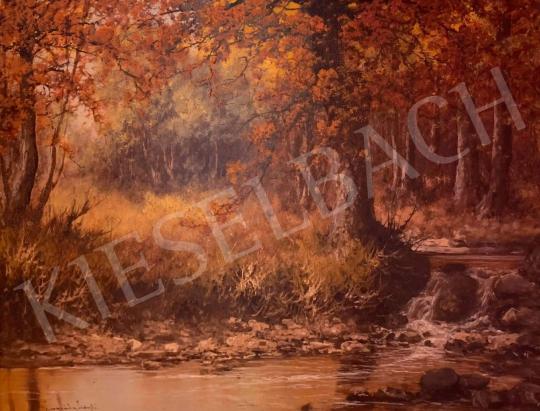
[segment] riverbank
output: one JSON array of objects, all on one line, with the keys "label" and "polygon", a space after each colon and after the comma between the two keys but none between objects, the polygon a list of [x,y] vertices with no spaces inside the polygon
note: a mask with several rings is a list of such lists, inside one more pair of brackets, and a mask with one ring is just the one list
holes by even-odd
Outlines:
[{"label": "riverbank", "polygon": [[424,339],[419,333],[404,330],[395,332],[373,324],[359,329],[353,322],[345,323],[336,318],[315,324],[301,324],[287,318],[276,324],[270,324],[252,319],[246,321],[232,317],[225,321],[192,325],[171,321],[144,321],[135,335],[115,334],[95,328],[85,333],[75,332],[66,328],[58,331],[56,343],[47,344],[31,343],[17,341],[4,348],[0,360],[0,367],[26,367],[92,365],[132,365],[147,369],[155,369],[174,365],[187,361],[198,360],[211,369],[230,368],[234,362],[291,356],[357,354],[374,352],[379,347],[386,346],[407,347]]},{"label": "riverbank", "polygon": [[62,369],[97,368],[114,369],[120,366],[141,372],[166,373],[170,370],[192,369],[196,363],[197,374],[201,376],[241,375],[247,367],[262,367],[275,361],[295,362],[304,359],[315,363],[328,361],[342,365],[338,373],[353,370],[364,376],[342,386],[338,392],[348,409],[355,405],[396,403],[419,409],[439,409],[432,405],[444,403],[448,409],[487,409],[499,407],[520,410],[537,409],[540,403],[540,289],[533,250],[523,264],[515,264],[514,258],[498,260],[495,256],[478,264],[471,258],[468,265],[451,260],[434,266],[430,281],[422,293],[410,301],[402,315],[395,315],[386,327],[353,320],[343,321],[337,317],[310,321],[287,319],[272,322],[234,317],[197,322],[142,320],[129,325],[129,331],[109,324],[108,328],[91,328],[82,333],[67,327],[56,329],[57,341],[51,345],[16,341],[0,350],[0,368],[36,369],[42,367],[58,367]]}]

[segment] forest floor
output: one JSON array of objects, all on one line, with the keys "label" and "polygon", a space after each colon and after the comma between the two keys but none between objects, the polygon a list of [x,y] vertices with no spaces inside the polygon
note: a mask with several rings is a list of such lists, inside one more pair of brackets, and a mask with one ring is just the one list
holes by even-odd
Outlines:
[{"label": "forest floor", "polygon": [[[413,214],[405,228],[405,234],[413,243],[422,246],[436,245],[440,247],[452,248],[459,247],[477,248],[488,247],[493,251],[497,251],[501,253],[507,253],[526,249],[534,238],[540,236],[540,210],[532,209],[528,213],[510,214],[497,218],[481,218],[473,213],[458,213],[447,210],[444,205],[436,203],[413,212],[413,207],[403,207],[396,214],[396,221],[401,224]],[[384,221],[386,211],[378,211],[378,217]]]}]

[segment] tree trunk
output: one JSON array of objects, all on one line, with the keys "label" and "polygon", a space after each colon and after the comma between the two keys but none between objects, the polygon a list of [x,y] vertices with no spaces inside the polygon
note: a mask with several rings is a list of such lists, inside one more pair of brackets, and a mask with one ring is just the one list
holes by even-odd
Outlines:
[{"label": "tree trunk", "polygon": [[[359,101],[354,109],[357,115],[352,115],[355,124],[349,124],[342,131],[344,138],[334,143],[332,148],[339,153],[342,166],[341,172],[350,176],[355,182],[358,192],[355,203],[335,217],[333,223],[332,238],[337,243],[350,238],[360,238],[380,244],[387,242],[388,238],[386,230],[375,218],[373,200],[368,194],[365,160],[364,139],[363,135],[354,132],[364,126],[369,116],[369,109],[371,105],[370,96],[366,96],[365,101]],[[321,59],[318,67],[314,67],[315,73],[320,69],[334,69],[339,77],[343,76],[342,46],[340,38],[341,26],[340,16],[345,15],[347,11],[347,2],[320,1],[310,3],[310,12],[322,18],[329,29],[322,35],[318,35],[313,38],[313,47]],[[346,107],[347,103],[343,101],[343,96],[337,93],[333,96],[326,110],[329,115],[329,122],[333,121],[332,117],[336,107]],[[341,186],[332,196],[338,205],[345,200],[347,194]],[[342,78],[339,83],[346,84],[346,79]]]},{"label": "tree trunk", "polygon": [[494,108],[494,128],[491,158],[491,168],[488,191],[483,201],[480,212],[482,216],[491,217],[501,215],[508,202],[509,196],[509,175],[512,158],[512,126],[507,119],[501,118],[502,107],[499,105]]},{"label": "tree trunk", "polygon": [[36,137],[36,121],[34,88],[32,76],[33,76],[33,55],[31,47],[20,52],[21,61],[25,70],[20,86],[20,95],[23,102],[21,121],[21,131],[19,143],[15,150],[11,159],[10,192],[10,198],[5,208],[4,222],[8,225],[16,226],[20,224],[27,216],[30,211],[31,198],[35,183],[38,167],[38,153]]},{"label": "tree trunk", "polygon": [[[494,107],[493,133],[493,137],[491,159],[491,169],[488,190],[484,198],[480,208],[480,215],[487,217],[493,217],[501,215],[508,202],[509,196],[509,175],[512,156],[513,135],[511,122],[507,113],[503,113],[504,108],[499,104]],[[501,16],[501,20],[497,35],[497,44],[503,43],[509,39],[511,35],[511,16],[509,8],[510,1],[504,1],[505,8]]]},{"label": "tree trunk", "polygon": [[456,210],[465,210],[477,206],[479,199],[478,153],[478,150],[476,138],[472,135],[469,119],[461,113],[457,117],[457,149],[458,153],[468,150],[467,154],[460,157],[457,164],[454,187],[454,199]]},{"label": "tree trunk", "polygon": [[[415,196],[419,189],[419,178],[413,179],[409,178],[406,174],[406,170],[402,169],[401,181],[402,185],[402,190],[407,193],[408,192]],[[417,169],[416,162],[416,148],[414,143],[410,135],[406,135],[405,142],[405,158],[408,164],[409,164],[415,169]]]},{"label": "tree trunk", "polygon": [[[391,142],[395,153],[399,152],[398,145],[398,141],[400,126],[400,118],[399,113],[396,112],[393,117],[390,118],[390,125],[389,127],[391,135]],[[398,191],[400,183],[400,169],[395,157],[397,156],[394,153],[394,161],[392,171],[392,190],[395,194]]]}]

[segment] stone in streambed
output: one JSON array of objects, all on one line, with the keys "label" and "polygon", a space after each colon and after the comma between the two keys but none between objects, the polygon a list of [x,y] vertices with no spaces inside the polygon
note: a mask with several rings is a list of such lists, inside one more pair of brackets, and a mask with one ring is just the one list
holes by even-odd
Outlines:
[{"label": "stone in streambed", "polygon": [[413,330],[408,330],[404,332],[403,332],[398,336],[397,340],[400,342],[406,342],[411,344],[415,344],[421,342],[423,338],[422,337],[419,333]]},{"label": "stone in streambed", "polygon": [[143,344],[139,341],[135,339],[131,339],[127,341],[127,346],[129,350],[129,351],[133,352],[137,351],[141,349]]},{"label": "stone in streambed", "polygon": [[440,284],[433,300],[433,309],[432,316],[433,320],[449,322],[453,322],[461,320],[467,317],[473,310],[477,303],[477,298],[478,282],[466,274],[461,272],[453,272],[445,275]]},{"label": "stone in streambed", "polygon": [[347,401],[365,403],[381,402],[392,403],[407,403],[413,401],[416,397],[416,395],[398,388],[386,387],[373,392],[363,389],[356,389],[351,391],[346,398]]},{"label": "stone in streambed", "polygon": [[180,348],[179,344],[175,343],[167,343],[169,344],[165,344],[163,348],[164,348],[165,352],[169,354],[176,354],[179,352]]},{"label": "stone in streambed", "polygon": [[508,395],[508,401],[511,405],[518,406],[532,406],[537,408],[535,409],[540,409],[540,386],[532,383],[522,382],[511,389]]},{"label": "stone in streambed", "polygon": [[347,341],[343,343],[342,343],[340,347],[341,351],[349,353],[349,352],[362,353],[369,353],[372,351],[369,347],[362,343],[355,341]]},{"label": "stone in streambed", "polygon": [[427,371],[421,378],[420,382],[422,395],[428,398],[435,400],[446,399],[455,397],[458,391],[459,377],[457,373],[452,368],[441,368]]},{"label": "stone in streambed", "polygon": [[141,367],[146,370],[157,370],[161,368],[162,366],[162,364],[158,362],[154,361],[144,361],[141,363]]},{"label": "stone in streambed", "polygon": [[455,333],[454,336],[447,341],[444,347],[446,351],[461,354],[465,354],[470,353],[479,352],[483,351],[486,347],[488,343],[488,339],[484,336],[479,334],[473,333]]},{"label": "stone in streambed", "polygon": [[512,273],[504,275],[497,280],[494,286],[494,290],[495,294],[498,298],[515,297],[525,296],[531,293],[534,287],[534,285],[526,279],[518,274]]},{"label": "stone in streambed", "polygon": [[481,390],[471,391],[471,399],[473,407],[483,409],[490,409],[501,408],[504,404],[504,393],[495,391]]},{"label": "stone in streambed", "polygon": [[540,331],[540,312],[526,307],[522,307],[518,308],[511,308],[505,312],[501,319],[501,324],[506,327],[510,329],[529,329],[533,331]]},{"label": "stone in streambed", "polygon": [[465,374],[459,376],[459,386],[463,391],[470,390],[481,390],[487,387],[490,382],[490,378],[479,374]]},{"label": "stone in streambed", "polygon": [[529,248],[526,257],[520,270],[521,274],[529,280],[540,286],[540,237],[537,237],[533,244]]}]

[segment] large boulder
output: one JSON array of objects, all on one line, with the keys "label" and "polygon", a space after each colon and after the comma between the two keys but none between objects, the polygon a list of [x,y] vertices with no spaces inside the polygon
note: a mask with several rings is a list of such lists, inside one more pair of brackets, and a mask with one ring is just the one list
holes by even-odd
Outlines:
[{"label": "large boulder", "polygon": [[528,295],[532,292],[534,288],[534,284],[529,281],[525,278],[518,274],[514,273],[510,273],[502,276],[496,281],[494,285],[494,289],[495,295],[499,298],[516,297],[520,297]]},{"label": "large boulder", "polygon": [[420,382],[422,395],[427,398],[434,400],[440,400],[452,398],[458,395],[459,391],[458,387],[459,381],[459,376],[452,368],[441,368],[427,371],[421,378]]},{"label": "large boulder", "polygon": [[453,322],[459,321],[468,317],[477,305],[477,298],[478,282],[463,272],[451,272],[443,276],[437,288],[433,303],[432,319],[440,321]]},{"label": "large boulder", "polygon": [[539,285],[540,285],[540,237],[538,237],[529,248],[527,254],[520,271],[522,275],[531,281]]}]

